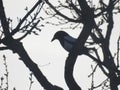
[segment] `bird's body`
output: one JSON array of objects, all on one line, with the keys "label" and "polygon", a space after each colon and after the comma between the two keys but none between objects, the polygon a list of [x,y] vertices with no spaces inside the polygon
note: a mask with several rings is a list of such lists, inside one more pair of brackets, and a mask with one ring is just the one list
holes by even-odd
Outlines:
[{"label": "bird's body", "polygon": [[70,51],[72,48],[76,41],[76,39],[70,36],[70,35],[63,31],[59,31],[56,33],[55,34],[52,40],[52,41],[56,39],[58,39],[63,48],[69,52],[70,52]]},{"label": "bird's body", "polygon": [[63,48],[68,51],[70,51],[73,47],[74,43],[75,45],[76,40],[77,39],[75,39],[70,36],[65,36],[64,39],[64,44]]},{"label": "bird's body", "polygon": [[[63,31],[59,31],[57,32],[56,32],[52,40],[50,41],[54,41],[56,39],[60,42],[61,46],[67,51],[70,52],[72,49],[77,40],[71,36],[67,33]],[[84,53],[89,52],[89,51],[86,47],[82,46],[81,50],[79,51],[79,55],[83,54]]]}]

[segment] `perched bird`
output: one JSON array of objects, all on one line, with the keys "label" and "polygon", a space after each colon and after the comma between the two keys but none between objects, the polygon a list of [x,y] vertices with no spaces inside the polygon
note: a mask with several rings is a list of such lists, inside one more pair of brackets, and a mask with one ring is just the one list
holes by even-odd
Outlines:
[{"label": "perched bird", "polygon": [[[70,52],[72,49],[76,41],[76,39],[71,36],[67,33],[63,31],[58,31],[58,33],[57,31],[51,41],[54,41],[55,39],[59,40],[59,41],[61,45],[66,51]],[[81,48],[81,52],[79,52],[79,55],[83,54],[84,52],[84,54],[90,51],[85,47],[83,45],[83,48]]]},{"label": "perched bird", "polygon": [[63,48],[69,52],[70,52],[70,51],[75,43],[76,41],[76,39],[72,37],[67,33],[63,31],[58,31],[58,33],[57,31],[51,41],[55,41],[53,40],[58,39]]}]

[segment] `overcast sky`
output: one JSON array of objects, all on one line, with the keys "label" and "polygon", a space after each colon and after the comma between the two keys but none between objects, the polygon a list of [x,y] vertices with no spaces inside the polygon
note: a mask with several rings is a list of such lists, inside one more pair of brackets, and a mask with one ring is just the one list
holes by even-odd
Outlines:
[{"label": "overcast sky", "polygon": [[[43,73],[51,83],[59,86],[63,88],[65,89],[63,90],[68,90],[64,80],[64,66],[66,58],[68,55],[68,53],[61,47],[59,42],[57,40],[53,42],[51,42],[53,35],[56,31],[61,30],[60,28],[50,25],[46,25],[46,27],[42,29],[38,36],[33,35],[29,36],[22,41],[24,45],[24,46],[32,60],[37,63],[39,67],[42,71]],[[12,90],[13,87],[16,87],[16,90],[28,90],[29,88],[29,75],[30,73],[28,69],[27,69],[22,61],[18,60],[19,57],[15,54],[8,50],[9,51],[0,51],[0,77],[4,75],[4,68],[2,55],[5,54],[7,58],[8,69],[9,73],[9,90]],[[89,58],[83,55],[81,57],[80,55],[76,63],[75,68],[74,75],[76,80],[81,86],[83,90],[87,90],[88,86],[89,88],[91,84],[91,78],[88,78],[88,76],[92,70],[91,69],[91,63],[93,64],[92,60]],[[17,21],[17,17],[23,17],[26,12],[24,9],[25,9],[27,5],[29,8],[34,5],[34,3],[38,0],[3,0],[6,13],[6,15],[14,20],[13,25],[14,26],[16,26]],[[115,16],[116,17],[115,21],[116,27],[113,34],[111,42],[112,46],[111,44],[111,50],[115,50],[116,49],[115,45],[117,44],[112,44],[112,43],[116,43],[116,39],[119,34],[120,23],[117,22],[119,22],[117,18],[119,17]],[[41,90],[43,89],[39,84],[35,78],[33,77],[34,82],[32,88],[32,90]],[[100,82],[105,78],[100,71],[101,70],[98,70],[98,74],[96,74],[96,77],[100,77],[95,81],[97,84]],[[72,36],[77,37],[79,33],[79,31],[78,30],[68,31],[70,30],[66,31],[72,35]]]}]

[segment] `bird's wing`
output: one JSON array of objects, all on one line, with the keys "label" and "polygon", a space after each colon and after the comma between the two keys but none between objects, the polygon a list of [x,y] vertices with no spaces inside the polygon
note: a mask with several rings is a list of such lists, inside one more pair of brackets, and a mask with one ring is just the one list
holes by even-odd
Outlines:
[{"label": "bird's wing", "polygon": [[67,35],[67,36],[64,37],[64,38],[67,42],[71,44],[75,44],[76,40],[76,39],[72,37]]}]

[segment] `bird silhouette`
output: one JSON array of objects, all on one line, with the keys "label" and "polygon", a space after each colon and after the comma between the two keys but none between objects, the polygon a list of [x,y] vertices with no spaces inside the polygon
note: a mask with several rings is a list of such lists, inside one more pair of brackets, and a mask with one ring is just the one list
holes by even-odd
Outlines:
[{"label": "bird silhouette", "polygon": [[76,41],[76,39],[72,37],[67,33],[63,31],[59,31],[55,33],[54,36],[51,41],[54,41],[56,38],[60,43],[61,45],[66,51],[70,52],[70,51],[75,43]]},{"label": "bird silhouette", "polygon": [[[59,31],[55,33],[51,41],[51,42],[57,39],[60,43],[63,48],[67,51],[70,52],[72,49],[77,40],[77,39],[71,36],[67,33],[64,31]],[[83,53],[89,52],[88,51],[88,49],[87,48],[83,46],[83,48],[81,48],[81,52],[79,52],[79,55]]]}]

